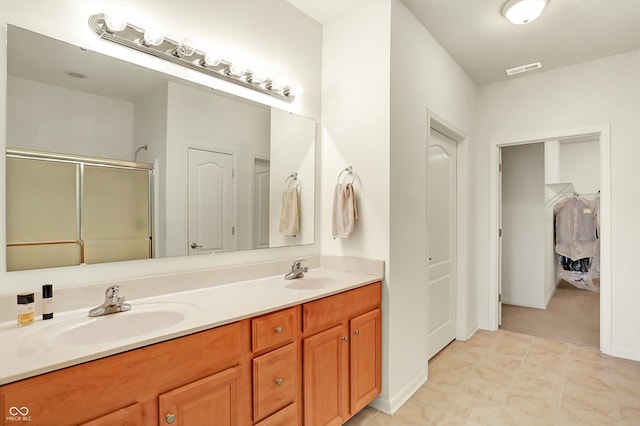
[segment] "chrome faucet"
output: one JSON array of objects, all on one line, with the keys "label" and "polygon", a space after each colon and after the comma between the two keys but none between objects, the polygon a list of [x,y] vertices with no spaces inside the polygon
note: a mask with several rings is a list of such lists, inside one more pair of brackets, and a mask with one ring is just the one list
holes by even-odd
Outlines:
[{"label": "chrome faucet", "polygon": [[292,269],[290,273],[288,273],[283,277],[288,280],[302,278],[307,271],[308,271],[308,267],[302,267],[302,262],[306,262],[306,259],[299,259],[301,260],[296,260],[292,265]]},{"label": "chrome faucet", "polygon": [[120,287],[116,285],[107,288],[105,292],[105,300],[102,305],[92,309],[89,312],[89,317],[96,317],[119,312],[128,311],[131,309],[131,305],[125,302],[125,296],[119,296]]}]

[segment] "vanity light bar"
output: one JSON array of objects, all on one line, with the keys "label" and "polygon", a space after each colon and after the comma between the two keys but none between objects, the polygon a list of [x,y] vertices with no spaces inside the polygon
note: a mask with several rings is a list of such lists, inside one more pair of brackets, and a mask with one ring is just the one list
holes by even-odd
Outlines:
[{"label": "vanity light bar", "polygon": [[267,77],[226,60],[214,58],[184,42],[179,42],[157,34],[151,34],[150,31],[128,23],[122,22],[114,26],[112,22],[107,25],[107,15],[101,13],[90,16],[89,25],[92,30],[100,38],[153,56],[229,82],[267,94],[290,103],[295,99],[292,87],[281,83],[275,79]]}]

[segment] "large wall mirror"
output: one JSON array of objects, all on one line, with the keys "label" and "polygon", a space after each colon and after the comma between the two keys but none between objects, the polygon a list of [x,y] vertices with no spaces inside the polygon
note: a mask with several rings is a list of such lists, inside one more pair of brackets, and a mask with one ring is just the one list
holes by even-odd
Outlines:
[{"label": "large wall mirror", "polygon": [[[206,87],[19,28],[8,24],[7,131],[7,271],[151,257],[183,256],[314,243],[314,208],[316,123],[311,119],[219,92]],[[107,252],[99,256],[82,252],[90,246],[87,240],[90,233],[101,235],[100,247]],[[51,265],[49,261],[59,256],[65,241],[79,244],[63,256],[67,263]],[[71,182],[65,190],[58,188],[58,175],[65,175]],[[110,240],[136,240],[133,248]],[[67,199],[71,213],[56,211]],[[132,228],[141,235],[124,236],[124,228]],[[12,206],[20,207],[29,214],[9,212]],[[132,181],[124,175],[134,170]],[[71,236],[60,234],[63,226]],[[140,208],[131,214],[125,208]],[[88,231],[88,221],[97,231]],[[37,257],[45,262],[29,262]],[[29,232],[15,231],[21,226]],[[89,199],[94,207],[86,208]],[[53,219],[57,214],[62,222]]]}]

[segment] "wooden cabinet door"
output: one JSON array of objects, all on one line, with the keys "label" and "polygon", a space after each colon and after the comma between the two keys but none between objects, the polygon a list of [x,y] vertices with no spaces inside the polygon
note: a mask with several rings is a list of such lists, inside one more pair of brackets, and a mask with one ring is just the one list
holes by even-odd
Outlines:
[{"label": "wooden cabinet door", "polygon": [[372,401],[381,392],[381,309],[376,309],[367,313],[354,318],[350,322],[351,337],[350,344],[350,411],[352,415],[358,412]]},{"label": "wooden cabinet door", "polygon": [[348,371],[349,365],[349,332],[347,324],[341,324],[303,340],[304,349],[303,361],[304,379],[304,424],[307,426],[342,425],[348,417],[349,376]]},{"label": "wooden cabinet door", "polygon": [[231,368],[221,372],[173,390],[163,394],[159,395],[159,424],[178,426],[204,425],[213,426],[235,426],[237,422],[236,413],[237,413],[236,388],[238,373],[237,368]]},{"label": "wooden cabinet door", "polygon": [[82,424],[81,426],[110,426],[114,425],[127,426],[135,426],[146,423],[144,421],[141,404],[137,403],[128,407],[115,411],[107,415],[103,416]]}]

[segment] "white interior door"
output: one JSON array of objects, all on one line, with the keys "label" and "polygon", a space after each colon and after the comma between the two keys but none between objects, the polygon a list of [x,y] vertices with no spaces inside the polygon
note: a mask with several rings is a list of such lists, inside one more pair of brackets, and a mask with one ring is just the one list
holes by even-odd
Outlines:
[{"label": "white interior door", "polygon": [[253,233],[254,248],[269,248],[269,220],[270,198],[270,160],[254,159],[254,182],[253,189],[254,193],[253,220]]},{"label": "white interior door", "polygon": [[456,142],[435,130],[430,128],[427,213],[428,217],[428,292],[428,354],[430,359],[455,338],[456,326],[455,320],[456,316],[456,203],[457,194]]},{"label": "white interior door", "polygon": [[497,197],[499,204],[498,209],[498,249],[497,258],[498,266],[497,264],[498,298],[498,305],[497,309],[498,315],[498,326],[501,326],[502,308],[502,241],[503,243],[502,234],[502,150],[500,147],[498,150],[498,192]]},{"label": "white interior door", "polygon": [[205,253],[230,251],[235,250],[235,232],[233,176],[234,155],[230,154],[190,148],[188,152],[188,249],[190,255]]}]

